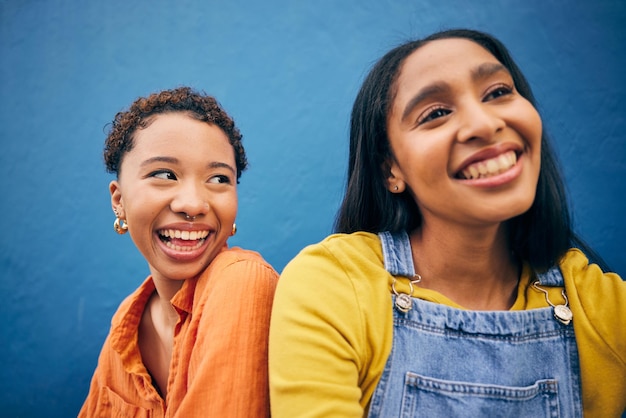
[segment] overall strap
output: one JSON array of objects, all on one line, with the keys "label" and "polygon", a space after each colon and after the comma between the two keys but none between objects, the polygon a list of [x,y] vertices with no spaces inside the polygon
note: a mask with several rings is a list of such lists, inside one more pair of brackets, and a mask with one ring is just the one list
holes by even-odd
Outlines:
[{"label": "overall strap", "polygon": [[386,231],[377,234],[381,241],[384,259],[384,265],[386,270],[393,276],[400,276],[413,277],[415,273],[410,243],[408,234],[404,231],[393,233]]},{"label": "overall strap", "polygon": [[560,268],[557,266],[555,266],[543,273],[537,273],[536,275],[541,285],[556,287],[564,287],[564,279],[561,272]]}]

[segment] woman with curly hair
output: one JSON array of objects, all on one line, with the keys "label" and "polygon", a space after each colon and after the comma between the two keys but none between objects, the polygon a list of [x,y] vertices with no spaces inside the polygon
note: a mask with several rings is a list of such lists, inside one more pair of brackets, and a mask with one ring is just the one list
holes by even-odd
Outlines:
[{"label": "woman with curly hair", "polygon": [[273,418],[336,417],[582,417],[621,417],[626,407],[626,286],[617,274],[605,272],[586,257],[597,258],[573,233],[563,182],[528,83],[502,43],[490,35],[470,30],[449,30],[395,47],[376,63],[363,84],[353,106],[347,186],[336,224],[336,234],[304,250],[284,268],[277,288],[270,330],[270,383]]},{"label": "woman with curly hair", "polygon": [[128,233],[148,264],[151,275],[118,308],[100,355],[88,396],[78,416],[179,417],[261,417],[269,415],[267,364],[267,334],[272,301],[278,274],[258,253],[227,245],[228,238],[236,233],[237,183],[247,164],[241,134],[230,117],[212,97],[181,87],[137,99],[128,110],[117,114],[105,143],[104,157],[107,170],[116,175],[109,187],[115,220],[113,229],[120,234]]}]

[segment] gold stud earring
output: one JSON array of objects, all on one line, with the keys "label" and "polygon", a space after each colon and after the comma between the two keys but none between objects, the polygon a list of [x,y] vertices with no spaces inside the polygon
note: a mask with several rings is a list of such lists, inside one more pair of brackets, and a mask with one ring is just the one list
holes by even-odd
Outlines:
[{"label": "gold stud earring", "polygon": [[235,223],[234,222],[232,228],[231,232],[231,236],[234,236],[235,235],[237,231],[237,227]]}]

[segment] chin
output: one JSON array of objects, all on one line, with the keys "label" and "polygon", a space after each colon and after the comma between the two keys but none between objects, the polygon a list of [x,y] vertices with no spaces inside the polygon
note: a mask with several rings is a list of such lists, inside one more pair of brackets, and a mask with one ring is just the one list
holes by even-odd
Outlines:
[{"label": "chin", "polygon": [[522,215],[527,212],[531,208],[534,201],[528,202],[522,202],[519,204],[508,207],[501,221],[502,222],[507,221]]}]

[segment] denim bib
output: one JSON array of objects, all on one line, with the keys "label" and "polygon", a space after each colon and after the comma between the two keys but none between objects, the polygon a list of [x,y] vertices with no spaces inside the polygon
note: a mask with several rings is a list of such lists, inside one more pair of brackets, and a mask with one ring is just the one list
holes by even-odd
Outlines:
[{"label": "denim bib", "polygon": [[[555,319],[552,307],[522,311],[467,311],[413,298],[412,308],[405,313],[394,308],[394,324],[392,349],[381,378],[370,402],[369,417],[498,417],[582,417],[582,409],[578,353],[572,324],[565,325]],[[414,270],[409,239],[407,233],[391,234],[386,232],[380,234],[387,272],[395,276],[413,277]],[[563,286],[563,277],[557,267],[537,277],[544,286]]]}]

